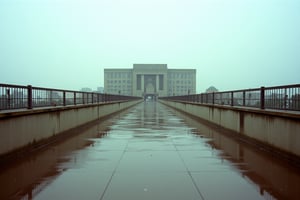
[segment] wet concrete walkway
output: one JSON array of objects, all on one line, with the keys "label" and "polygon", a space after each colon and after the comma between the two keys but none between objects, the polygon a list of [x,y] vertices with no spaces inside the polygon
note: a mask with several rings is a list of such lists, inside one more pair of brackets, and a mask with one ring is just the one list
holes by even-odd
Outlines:
[{"label": "wet concrete walkway", "polygon": [[107,121],[102,122],[86,129],[80,129],[76,135],[69,139],[60,143],[51,145],[42,151],[35,153],[29,157],[2,168],[0,172],[1,199],[60,199],[119,200],[123,199],[134,200],[181,200],[185,199],[189,200],[246,199],[252,200],[263,199],[298,199],[300,192],[300,170],[287,164],[251,147],[243,145],[225,135],[186,116],[155,102],[145,102]]}]

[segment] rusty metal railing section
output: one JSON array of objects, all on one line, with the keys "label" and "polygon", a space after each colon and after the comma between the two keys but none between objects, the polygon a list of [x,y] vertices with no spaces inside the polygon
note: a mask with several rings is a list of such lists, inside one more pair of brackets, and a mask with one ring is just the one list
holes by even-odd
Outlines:
[{"label": "rusty metal railing section", "polygon": [[140,97],[126,96],[122,95],[106,94],[91,92],[87,92],[67,90],[54,89],[50,88],[32,87],[31,85],[25,86],[16,85],[0,84],[0,110],[20,109],[24,108],[29,109],[40,107],[59,106],[77,105],[99,103],[104,102],[123,101],[127,101],[141,99]]},{"label": "rusty metal railing section", "polygon": [[175,101],[179,101],[192,102],[204,104],[219,105],[239,106],[246,107],[251,107],[263,109],[268,109],[289,110],[300,111],[300,84],[296,84],[294,85],[290,85],[271,87],[264,87],[252,89],[230,91],[209,93],[205,93],[190,95],[179,96],[161,97],[160,99]]}]

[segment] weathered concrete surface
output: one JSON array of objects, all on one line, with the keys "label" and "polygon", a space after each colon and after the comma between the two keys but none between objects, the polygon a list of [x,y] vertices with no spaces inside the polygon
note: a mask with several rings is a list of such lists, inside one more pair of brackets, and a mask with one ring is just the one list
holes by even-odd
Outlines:
[{"label": "weathered concrete surface", "polygon": [[169,101],[159,100],[163,103],[169,106],[190,114],[222,127],[253,140],[250,142],[257,142],[273,151],[273,150],[291,159],[299,160],[300,156],[300,112],[291,112],[277,111],[253,109],[249,109],[226,106],[216,106],[182,102]]},{"label": "weathered concrete surface", "polygon": [[71,129],[81,125],[106,116],[130,107],[142,101],[137,99],[137,101],[133,101],[111,102],[99,104],[91,104],[76,106],[58,107],[44,108],[29,110],[22,110],[6,112],[0,112],[0,157],[37,143],[43,140],[45,140]]},{"label": "weathered concrete surface", "polygon": [[48,146],[41,151],[30,154],[7,165],[0,166],[0,199],[24,199],[45,200],[49,199],[79,200],[83,199],[96,200],[122,200],[126,199],[135,200],[194,200],[238,200],[281,199],[298,200],[300,193],[300,170],[264,152],[222,133],[223,129],[211,127],[166,106],[153,102],[145,102],[105,120],[101,120],[89,127],[74,129],[77,133],[62,141]]}]

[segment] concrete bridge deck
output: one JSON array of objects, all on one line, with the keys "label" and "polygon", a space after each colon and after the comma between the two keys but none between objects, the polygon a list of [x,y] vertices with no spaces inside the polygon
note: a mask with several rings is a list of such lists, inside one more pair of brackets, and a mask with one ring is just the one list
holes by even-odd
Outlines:
[{"label": "concrete bridge deck", "polygon": [[259,150],[228,137],[218,130],[200,123],[189,117],[156,102],[144,102],[108,120],[97,122],[92,126],[77,129],[73,137],[55,144],[50,145],[40,151],[19,159],[0,169],[0,199],[93,199],[110,200],[127,199],[134,200],[159,199],[164,200],[201,199],[205,200],[228,199],[298,199],[300,195],[300,170]]}]

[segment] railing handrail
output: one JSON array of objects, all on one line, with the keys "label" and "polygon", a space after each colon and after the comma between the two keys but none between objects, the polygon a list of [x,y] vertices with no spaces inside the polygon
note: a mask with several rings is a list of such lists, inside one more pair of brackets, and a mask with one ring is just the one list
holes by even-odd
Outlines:
[{"label": "railing handrail", "polygon": [[[251,91],[256,91],[261,89],[261,87],[257,88],[251,88],[247,89],[231,90],[222,91],[214,92],[210,92],[213,93],[217,94],[220,93],[224,93],[237,92],[241,92],[246,91],[244,92]],[[267,90],[272,89],[282,89],[287,88],[300,87],[300,84],[293,84],[289,85],[283,85],[279,86],[263,87]],[[201,94],[207,94],[207,92],[203,92],[205,93],[198,93]],[[182,95],[185,96],[187,95]]]},{"label": "railing handrail", "polygon": [[0,87],[9,87],[22,88],[23,88],[28,86],[20,85],[6,84],[0,83]]},{"label": "railing handrail", "polygon": [[38,107],[53,106],[62,105],[60,106],[83,104],[106,102],[126,100],[132,100],[141,99],[141,97],[130,96],[126,95],[120,95],[103,93],[82,91],[68,90],[51,88],[39,87],[35,87],[30,85],[24,86],[25,85],[20,85],[6,84],[0,83],[0,110],[7,110],[25,108],[30,109]]},{"label": "railing handrail", "polygon": [[160,98],[163,99],[178,101],[196,102],[198,103],[226,105],[234,106],[255,107],[262,109],[268,108],[273,109],[287,110],[291,110],[300,111],[300,84],[293,84],[291,85],[286,85],[267,87],[254,88],[241,90],[237,90],[212,92],[189,95],[162,97]]}]

